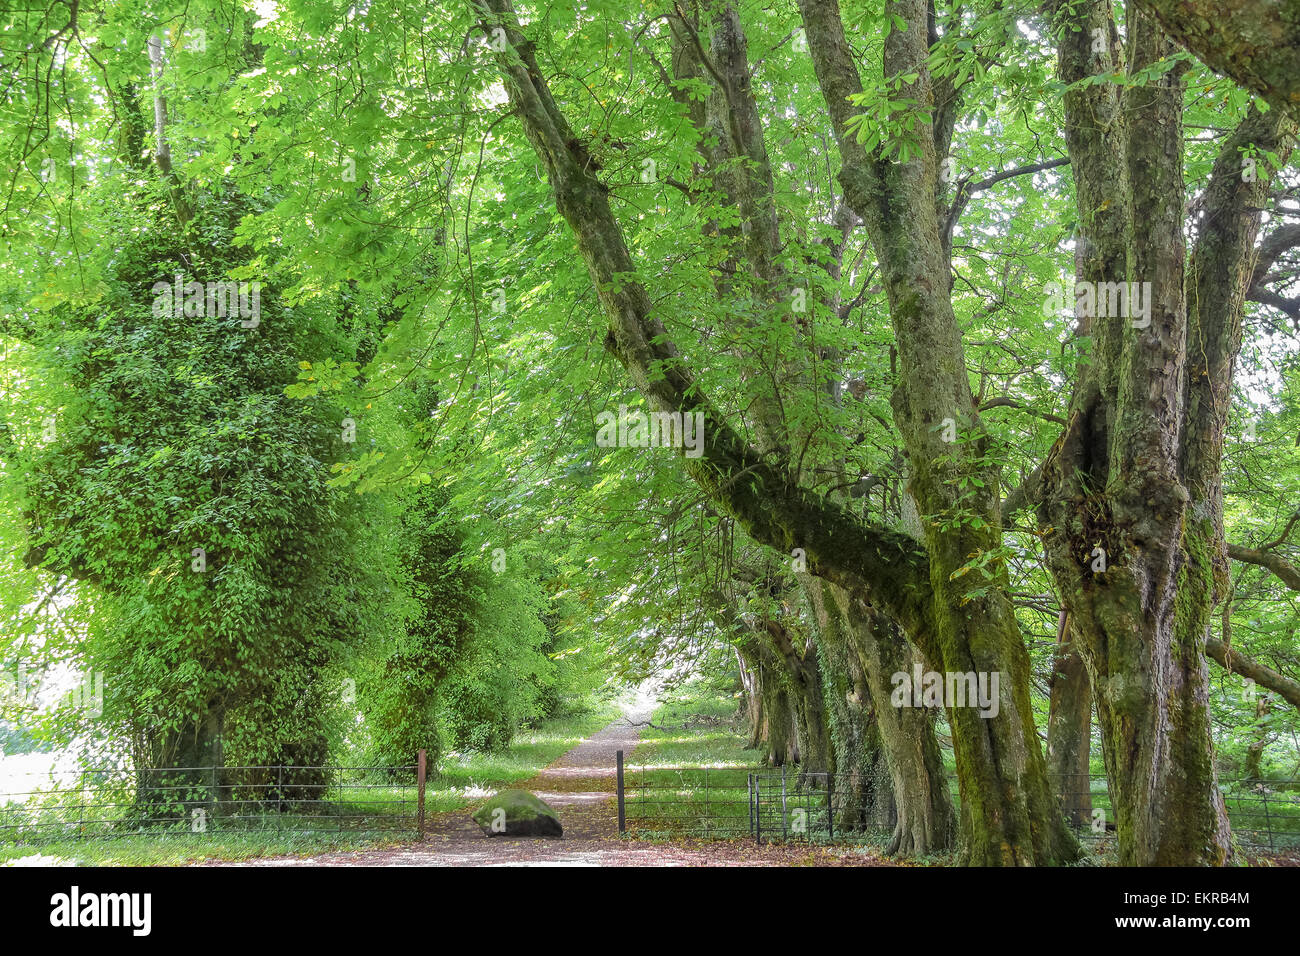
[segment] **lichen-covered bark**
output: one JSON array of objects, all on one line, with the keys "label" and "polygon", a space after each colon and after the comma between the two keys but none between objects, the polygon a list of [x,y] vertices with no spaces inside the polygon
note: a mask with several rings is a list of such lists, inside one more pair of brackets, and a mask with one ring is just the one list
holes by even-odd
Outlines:
[{"label": "lichen-covered bark", "polygon": [[924,708],[891,706],[892,675],[910,672],[918,655],[900,637],[893,623],[872,612],[866,602],[832,586],[832,596],[841,614],[873,700],[877,706],[877,725],[896,800],[897,816],[895,830],[885,852],[903,855],[920,855],[954,847],[957,837],[957,819],[934,730],[934,713]]},{"label": "lichen-covered bark", "polygon": [[1230,77],[1245,87],[1263,95],[1269,103],[1300,120],[1300,5],[1291,0],[1135,0],[1135,5],[1153,15],[1170,35],[1214,70]]},{"label": "lichen-covered bark", "polygon": [[832,749],[828,717],[824,701],[821,670],[821,658],[814,643],[800,661],[797,691],[795,696],[796,724],[799,745],[801,772],[823,774],[829,772],[832,766]]},{"label": "lichen-covered bark", "polygon": [[1082,658],[1071,641],[1067,614],[1062,611],[1058,625],[1057,641],[1049,685],[1049,710],[1047,736],[1047,762],[1067,817],[1074,826],[1084,826],[1091,822],[1090,769],[1091,718],[1092,701],[1091,686]]},{"label": "lichen-covered bark", "polygon": [[780,672],[780,683],[789,703],[799,762],[803,772],[826,773],[830,766],[830,744],[822,695],[822,686],[816,643],[777,621],[762,621],[759,642],[765,656]]},{"label": "lichen-covered bark", "polygon": [[743,706],[745,725],[748,731],[748,748],[757,749],[766,739],[765,717],[762,707],[762,692],[760,684],[760,670],[758,662],[755,657],[742,651],[739,646],[733,648],[737,661],[744,700]]},{"label": "lichen-covered bark", "polygon": [[763,708],[766,718],[766,761],[768,765],[777,767],[796,762],[799,758],[796,735],[796,716],[793,709],[787,683],[775,673],[769,671],[762,682]]},{"label": "lichen-covered bark", "polygon": [[753,618],[742,613],[734,598],[719,587],[708,595],[711,616],[721,632],[729,637],[742,664],[742,677],[749,693],[757,698],[749,707],[755,717],[751,726],[752,742],[765,750],[767,763],[776,767],[789,762],[800,762],[802,771],[824,773],[831,767],[831,744],[824,704],[819,654],[815,642],[778,620]]},{"label": "lichen-covered bark", "polygon": [[[1225,864],[1232,854],[1227,818],[1214,774],[1205,647],[1212,610],[1224,580],[1219,464],[1249,256],[1258,222],[1262,186],[1241,175],[1240,146],[1274,144],[1282,114],[1252,114],[1224,147],[1203,201],[1206,210],[1190,269],[1186,269],[1181,72],[1175,68],[1149,84],[1127,88],[1122,95],[1095,86],[1066,94],[1066,129],[1084,234],[1076,279],[1087,282],[1150,282],[1150,327],[1136,327],[1125,314],[1079,319],[1080,332],[1093,340],[1089,363],[1081,368],[1067,426],[1042,467],[1039,515],[1046,552],[1093,688],[1123,864]],[[1116,46],[1100,52],[1093,47],[1094,29],[1115,38],[1108,2],[1060,3],[1056,12],[1061,77],[1067,82],[1121,67]],[[1156,63],[1172,53],[1171,42],[1152,19],[1138,12],[1128,23],[1134,70]]]},{"label": "lichen-covered bark", "polygon": [[[1255,738],[1248,747],[1242,770],[1243,776],[1249,779],[1256,780],[1262,776],[1261,767],[1263,753],[1268,741],[1268,730],[1262,725],[1255,731]],[[1272,709],[1272,701],[1268,695],[1262,695],[1256,702],[1255,718],[1258,722],[1267,717]]]},{"label": "lichen-covered bark", "polygon": [[[823,647],[843,648],[849,652],[840,666],[853,676],[851,705],[871,715],[880,753],[847,748],[856,758],[842,761],[842,740],[836,739],[837,789],[844,790],[847,784],[859,792],[864,805],[886,789],[892,790],[894,806],[894,830],[885,852],[902,855],[919,855],[951,848],[956,838],[956,818],[943,770],[940,751],[933,729],[933,714],[924,708],[898,708],[891,705],[892,674],[911,672],[914,652],[888,620],[873,611],[866,602],[835,586],[819,582],[809,586]],[[879,756],[888,775],[888,788],[882,787],[879,782]]]},{"label": "lichen-covered bark", "polygon": [[[1051,792],[1030,706],[1028,655],[1006,591],[1005,569],[982,595],[971,595],[957,573],[973,555],[1000,547],[999,468],[988,451],[967,377],[965,358],[948,288],[948,259],[939,231],[937,152],[945,131],[934,127],[928,106],[935,100],[928,70],[928,10],[923,0],[894,0],[885,9],[907,25],[889,32],[884,45],[885,76],[916,75],[899,93],[922,104],[911,116],[920,154],[905,163],[891,162],[859,145],[849,123],[856,109],[848,99],[862,89],[835,0],[800,0],[800,10],[816,74],[826,100],[842,162],[840,178],[848,203],[867,225],[888,298],[899,358],[899,376],[893,398],[894,418],[904,438],[912,474],[911,491],[922,514],[930,584],[928,620],[908,628],[934,670],[999,674],[1002,692],[998,714],[987,718],[969,706],[948,709],[962,799],[963,854],[976,865],[1034,865],[1071,860],[1078,850]],[[944,443],[941,426],[949,418],[974,436],[968,443]],[[981,520],[944,521],[959,511]]]},{"label": "lichen-covered bark", "polygon": [[834,800],[835,828],[847,831],[894,825],[896,819],[894,797],[876,720],[877,711],[856,658],[850,651],[839,628],[838,618],[818,622],[818,637],[827,719],[831,740],[832,772],[834,776]]}]

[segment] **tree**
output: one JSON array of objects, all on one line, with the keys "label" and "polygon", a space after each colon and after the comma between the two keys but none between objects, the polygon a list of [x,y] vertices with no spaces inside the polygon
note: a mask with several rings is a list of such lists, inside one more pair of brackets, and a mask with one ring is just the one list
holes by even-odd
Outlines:
[{"label": "tree", "polygon": [[[15,25],[32,50],[2,111],[32,137],[6,144],[14,174],[4,341],[16,343],[111,273],[121,240],[81,249],[87,197],[121,207],[103,181],[106,156],[149,155],[150,203],[178,221],[245,203],[217,240],[247,267],[274,271],[277,300],[338,334],[296,343],[277,382],[314,418],[352,418],[365,439],[340,449],[325,485],[372,524],[431,545],[426,563],[355,556],[371,605],[392,602],[377,633],[326,658],[323,679],[356,672],[366,721],[343,735],[400,754],[431,734],[490,747],[553,704],[568,660],[587,660],[620,679],[741,668],[756,738],[768,758],[861,781],[836,793],[844,822],[891,805],[897,852],[944,848],[954,830],[944,765],[956,763],[963,859],[978,863],[1065,863],[1087,804],[1060,805],[1062,776],[1089,773],[1092,702],[1125,862],[1227,863],[1231,843],[1214,779],[1247,764],[1268,776],[1293,709],[1258,716],[1241,674],[1286,696],[1293,681],[1295,429],[1296,228],[1287,113],[1208,73],[1138,6],[1122,15],[1102,0],[1049,5],[1038,17],[994,3],[810,3],[764,8],[711,0],[632,10],[604,0],[582,5],[439,4],[415,14],[400,0],[341,9],[291,0],[272,19],[238,19],[228,41],[185,50],[174,31],[227,30],[216,6],[191,2],[169,35],[89,6],[26,14]],[[892,686],[916,668],[945,677],[998,677],[996,709],[948,695],[920,707],[896,706]],[[4,610],[31,637],[21,608],[61,585],[5,569]],[[704,419],[701,445],[609,427],[616,412],[656,423]],[[92,189],[50,190],[34,172],[47,155],[82,169]],[[28,395],[28,356],[18,344],[4,387]],[[45,118],[66,113],[84,124],[74,149]],[[65,80],[42,80],[52,56],[66,60]],[[21,445],[37,421],[9,415]],[[48,646],[79,647],[71,626]],[[0,533],[18,540],[11,508]]]},{"label": "tree", "polygon": [[1231,77],[1246,87],[1263,95],[1270,104],[1300,120],[1300,17],[1293,4],[1282,0],[1245,0],[1226,10],[1222,4],[1201,0],[1178,2],[1171,0],[1138,0],[1137,6],[1155,18],[1174,40],[1188,48],[1212,69]]}]

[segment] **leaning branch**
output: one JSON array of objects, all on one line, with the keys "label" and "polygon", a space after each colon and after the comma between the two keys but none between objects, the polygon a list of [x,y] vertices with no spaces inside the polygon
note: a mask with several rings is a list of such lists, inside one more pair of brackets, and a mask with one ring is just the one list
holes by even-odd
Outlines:
[{"label": "leaning branch", "polygon": [[1300,708],[1300,682],[1287,677],[1234,650],[1216,638],[1211,637],[1207,640],[1206,651],[1209,656],[1230,672],[1238,674],[1251,680],[1257,685],[1277,693],[1293,706]]},{"label": "leaning branch", "polygon": [[554,99],[536,61],[532,43],[522,35],[510,0],[487,0],[480,7],[484,32],[502,31],[507,41],[497,55],[511,104],[533,148],[546,167],[558,211],[570,226],[609,323],[604,346],[621,364],[653,410],[703,417],[703,446],[700,457],[682,457],[687,472],[719,506],[737,520],[754,539],[788,555],[795,547],[803,550],[812,573],[852,590],[867,590],[903,627],[918,630],[929,624],[929,558],[913,539],[891,529],[865,522],[846,509],[799,486],[786,459],[767,460],[730,426],[698,385],[653,310],[651,296],[641,281],[608,201],[607,190],[583,160],[583,148]]},{"label": "leaning branch", "polygon": [[1261,94],[1270,104],[1300,119],[1300,23],[1294,0],[1233,0],[1230,16],[1222,0],[1135,0],[1136,5],[1151,13],[1173,37],[1212,69]]},{"label": "leaning branch", "polygon": [[974,183],[964,180],[959,183],[956,193],[947,214],[943,229],[943,236],[950,237],[966,206],[973,195],[988,189],[1000,182],[1012,178],[1027,175],[1070,164],[1070,158],[1058,158],[1041,162],[1020,166],[997,173]]},{"label": "leaning branch", "polygon": [[1268,551],[1246,548],[1230,543],[1227,546],[1228,556],[1235,560],[1266,568],[1272,572],[1292,590],[1300,591],[1300,569],[1278,554]]}]

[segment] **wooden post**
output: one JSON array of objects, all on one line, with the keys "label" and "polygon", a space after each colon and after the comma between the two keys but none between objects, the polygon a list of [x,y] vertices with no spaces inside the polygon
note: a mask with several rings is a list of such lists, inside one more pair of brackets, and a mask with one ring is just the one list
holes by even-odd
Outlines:
[{"label": "wooden post", "polygon": [[708,768],[704,767],[704,800],[705,804],[704,821],[704,834],[706,839],[708,838],[710,821],[709,818]]},{"label": "wooden post", "polygon": [[788,813],[787,808],[786,767],[783,763],[782,767],[781,788],[782,788],[781,797],[782,835],[782,842],[786,841],[788,837],[787,832]]},{"label": "wooden post", "polygon": [[753,834],[754,828],[754,799],[753,795],[754,785],[754,774],[750,772],[747,776],[747,800],[749,816],[749,832]]},{"label": "wooden post", "polygon": [[624,752],[620,749],[616,753],[618,826],[621,834],[626,832],[624,783]]},{"label": "wooden post", "polygon": [[828,828],[828,841],[833,842],[834,838],[833,833],[833,813],[834,785],[833,774],[828,772],[827,777],[827,806],[828,814],[827,818]]},{"label": "wooden post", "polygon": [[1268,834],[1269,846],[1270,851],[1274,851],[1274,843],[1271,825],[1271,820],[1268,807],[1267,798],[1267,789],[1266,785],[1261,785],[1261,794],[1263,799],[1263,803],[1266,829]]},{"label": "wooden post", "polygon": [[417,785],[418,789],[417,802],[417,829],[419,837],[423,839],[425,832],[425,797],[427,762],[427,751],[421,748],[418,752],[417,767]]}]

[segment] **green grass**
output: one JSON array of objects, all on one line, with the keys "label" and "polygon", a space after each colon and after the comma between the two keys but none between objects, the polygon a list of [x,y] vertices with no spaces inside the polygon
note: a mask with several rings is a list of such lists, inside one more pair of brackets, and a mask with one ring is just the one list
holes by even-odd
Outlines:
[{"label": "green grass", "polygon": [[[764,842],[786,840],[825,843],[833,836],[828,820],[825,777],[804,785],[797,767],[773,770],[762,766],[763,752],[749,747],[738,714],[739,700],[706,685],[687,685],[657,710],[628,764],[626,808],[629,832],[638,839],[661,840],[691,837],[752,840],[750,773],[758,775],[760,825]],[[889,837],[888,833],[865,832],[848,835],[836,828],[833,832],[834,841],[873,844]]]},{"label": "green grass", "polygon": [[[43,842],[38,845],[0,845],[0,865],[26,858],[28,862],[90,866],[146,865],[177,865],[211,859],[235,861],[268,856],[309,856],[328,851],[381,848],[411,841],[413,831],[356,833],[338,832],[292,833],[275,829],[275,817],[268,816],[269,828],[234,832],[155,834],[131,834],[111,838]],[[426,786],[426,814],[464,808],[492,792],[528,778],[619,716],[618,705],[599,701],[590,711],[544,722],[536,729],[523,731],[504,753],[448,755],[441,762],[438,774]],[[364,812],[367,803],[394,799],[397,794],[413,802],[413,790],[383,789],[369,791],[337,809],[345,813]],[[313,818],[330,827],[330,817]],[[414,811],[403,807],[408,816]]]},{"label": "green grass", "polygon": [[[748,773],[760,771],[762,752],[748,748],[736,715],[739,701],[704,685],[687,685],[658,707],[628,762],[626,808],[629,833],[639,839],[659,840],[696,837],[751,838]],[[1300,795],[1272,782],[1266,798],[1258,790],[1233,784],[1225,794],[1229,816],[1238,839],[1250,849],[1267,851],[1269,837],[1264,825],[1266,809],[1274,848],[1282,850],[1300,845]],[[781,771],[763,770],[763,838],[805,839],[793,832],[794,812],[800,809],[814,843],[826,839],[825,793],[799,788],[797,768],[787,768],[785,806],[778,797]],[[1107,865],[1115,851],[1113,830],[1100,840],[1089,825],[1079,830],[1086,865]],[[1104,776],[1090,779],[1092,807],[1104,811],[1106,821],[1114,822],[1114,813]],[[836,831],[836,839],[873,845],[889,839],[885,830],[847,834]],[[944,751],[954,805],[960,805],[951,752]],[[924,863],[951,863],[949,854],[911,862]]]},{"label": "green grass", "polygon": [[233,861],[272,856],[310,856],[321,852],[380,847],[403,842],[403,838],[380,839],[373,836],[337,836],[331,835],[279,833],[272,831],[251,831],[247,833],[223,833],[219,835],[185,834],[170,836],[134,835],[111,839],[57,842],[34,847],[9,846],[0,848],[0,866],[16,860],[47,865],[116,866],[179,865],[207,860],[224,860]]},{"label": "green grass", "polygon": [[589,713],[547,721],[536,730],[522,732],[505,752],[497,754],[470,753],[459,757],[449,756],[441,761],[438,776],[429,783],[426,792],[426,810],[430,813],[461,809],[491,793],[532,777],[541,769],[617,718],[622,713],[616,704],[601,701]]},{"label": "green grass", "polygon": [[749,835],[748,775],[758,767],[762,754],[748,747],[734,720],[739,702],[705,686],[692,684],[678,690],[657,707],[638,745],[626,762],[626,808],[629,831],[640,839],[661,839],[691,836],[734,838]]}]

